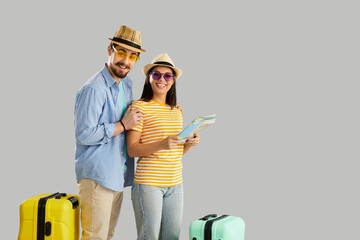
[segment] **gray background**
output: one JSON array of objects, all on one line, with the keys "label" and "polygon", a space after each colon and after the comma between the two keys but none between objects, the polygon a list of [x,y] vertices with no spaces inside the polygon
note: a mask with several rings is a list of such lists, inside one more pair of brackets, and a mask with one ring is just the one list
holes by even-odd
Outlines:
[{"label": "gray background", "polygon": [[[248,240],[272,239],[282,240],[297,239],[359,239],[359,155],[359,7],[355,1],[312,0],[294,1],[237,1],[224,0],[218,1],[96,1],[4,1],[0,4],[1,46],[1,166],[0,181],[2,186],[0,224],[2,239],[16,239],[19,227],[19,206],[23,200],[37,194],[57,191],[77,193],[74,169],[73,111],[75,94],[84,82],[102,68],[107,59],[107,38],[113,36],[119,26],[124,24],[142,32],[143,48],[147,50],[129,74],[134,81],[134,97],[140,97],[144,79],[141,68],[157,54],[167,52],[184,73],[178,83],[178,99],[183,108],[185,125],[198,115],[217,113],[217,124],[201,132],[201,143],[184,156],[185,207],[181,239],[187,239],[189,222],[209,213],[229,214],[241,217],[246,221],[246,235]],[[135,239],[135,225],[129,190],[127,188],[115,239]]]}]

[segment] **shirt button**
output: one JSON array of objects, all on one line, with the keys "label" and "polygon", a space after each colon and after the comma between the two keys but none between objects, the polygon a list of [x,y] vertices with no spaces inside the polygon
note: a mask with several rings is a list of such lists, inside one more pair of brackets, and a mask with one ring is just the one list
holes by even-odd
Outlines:
[{"label": "shirt button", "polygon": [[123,137],[121,137],[121,140],[123,140]]},{"label": "shirt button", "polygon": [[123,154],[123,152],[120,153]]},{"label": "shirt button", "polygon": [[118,96],[113,97],[116,99],[117,97]]},{"label": "shirt button", "polygon": [[124,166],[122,166],[122,169],[124,169]]}]

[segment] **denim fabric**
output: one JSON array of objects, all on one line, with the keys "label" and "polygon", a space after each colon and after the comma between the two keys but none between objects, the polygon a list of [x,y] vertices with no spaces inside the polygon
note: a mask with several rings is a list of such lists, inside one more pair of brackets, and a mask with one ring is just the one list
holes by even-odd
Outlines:
[{"label": "denim fabric", "polygon": [[[81,87],[76,96],[74,116],[75,136],[76,140],[75,165],[76,176],[78,181],[85,178],[91,179],[105,187],[115,191],[123,191],[123,187],[132,185],[134,174],[134,158],[124,157],[124,153],[126,148],[124,131],[112,138],[115,128],[115,123],[121,120],[121,114],[117,99],[119,92],[119,87],[114,79],[105,65],[102,69],[85,84]],[[128,76],[120,80],[125,94],[126,107],[130,105],[133,99],[132,90],[132,81]]]},{"label": "denim fabric", "polygon": [[132,201],[135,214],[136,223],[138,236],[137,240],[178,240],[180,237],[180,233],[182,220],[183,206],[183,183],[172,187],[156,187],[143,184],[134,183],[132,187]]}]

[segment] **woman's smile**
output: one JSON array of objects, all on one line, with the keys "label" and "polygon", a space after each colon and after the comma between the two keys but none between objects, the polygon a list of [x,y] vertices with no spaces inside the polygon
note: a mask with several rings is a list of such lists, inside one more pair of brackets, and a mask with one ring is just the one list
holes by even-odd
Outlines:
[{"label": "woman's smile", "polygon": [[158,83],[157,82],[156,86],[161,89],[167,88],[166,87],[167,85],[166,84]]}]

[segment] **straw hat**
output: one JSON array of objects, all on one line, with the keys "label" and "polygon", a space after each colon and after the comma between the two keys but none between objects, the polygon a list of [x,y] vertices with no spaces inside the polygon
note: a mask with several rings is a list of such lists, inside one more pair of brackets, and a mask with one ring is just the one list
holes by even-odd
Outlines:
[{"label": "straw hat", "polygon": [[167,53],[161,53],[152,60],[151,64],[148,64],[143,67],[143,72],[145,75],[146,76],[148,75],[148,71],[152,68],[156,66],[163,66],[168,67],[174,70],[175,72],[175,79],[178,79],[182,74],[182,70],[178,68],[176,68],[173,62]]},{"label": "straw hat", "polygon": [[144,52],[147,50],[141,49],[141,33],[126,26],[122,25],[115,34],[116,35],[112,38],[108,38],[110,41],[116,44],[129,49],[130,50],[137,52]]}]

